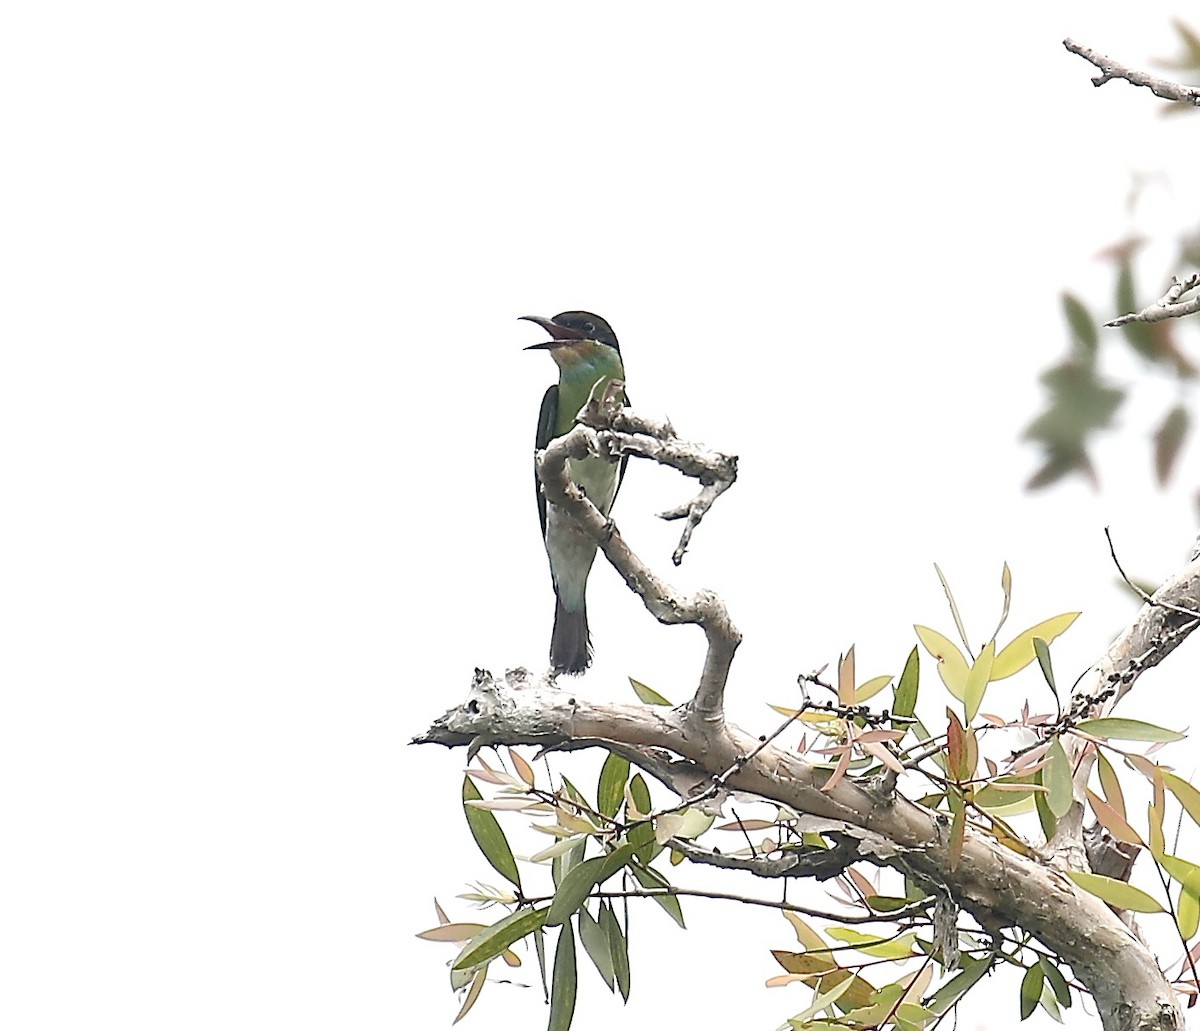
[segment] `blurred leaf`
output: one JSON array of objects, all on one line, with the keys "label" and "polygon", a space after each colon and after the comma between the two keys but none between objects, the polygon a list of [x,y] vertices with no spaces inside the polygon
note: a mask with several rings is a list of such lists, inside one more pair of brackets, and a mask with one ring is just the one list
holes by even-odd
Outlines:
[{"label": "blurred leaf", "polygon": [[1044,973],[1039,963],[1034,963],[1027,970],[1020,987],[1020,1016],[1022,1021],[1028,1018],[1036,1009],[1041,996],[1044,979]]},{"label": "blurred leaf", "polygon": [[991,681],[997,681],[1010,677],[1024,668],[1036,658],[1034,640],[1039,638],[1048,644],[1067,630],[1079,616],[1080,612],[1068,612],[1042,621],[1024,630],[1011,640],[997,655],[991,671]]},{"label": "blurred leaf", "polygon": [[1189,427],[1189,416],[1187,410],[1181,405],[1177,405],[1169,411],[1154,437],[1155,470],[1159,487],[1165,487],[1169,480]]},{"label": "blurred leaf", "polygon": [[[1179,57],[1171,59],[1157,59],[1155,63],[1166,69],[1178,72],[1191,73],[1200,72],[1200,37],[1184,23],[1176,18],[1172,18],[1172,24],[1179,38],[1181,49],[1181,53]],[[1186,106],[1176,104],[1170,106]]]},{"label": "blurred leaf", "polygon": [[942,634],[928,627],[916,625],[914,629],[921,643],[938,663],[938,673],[946,687],[957,700],[963,700],[966,681],[969,668],[966,659],[956,645]]},{"label": "blurred leaf", "polygon": [[893,712],[895,716],[908,717],[913,716],[918,695],[919,679],[919,651],[914,645],[907,659],[898,684],[894,693]]},{"label": "blurred leaf", "polygon": [[1097,749],[1096,754],[1099,779],[1107,801],[1121,816],[1127,818],[1123,793],[1117,776],[1112,766],[1101,750]]},{"label": "blurred leaf", "polygon": [[1160,903],[1145,892],[1123,881],[1094,874],[1075,871],[1067,871],[1067,876],[1081,888],[1117,908],[1144,913],[1157,913],[1166,911]]},{"label": "blurred leaf", "polygon": [[630,765],[628,760],[614,753],[610,752],[602,767],[597,788],[597,807],[599,812],[606,817],[614,819],[624,798],[625,785],[629,775]]},{"label": "blurred leaf", "polygon": [[1093,360],[1099,344],[1095,320],[1085,305],[1073,295],[1064,292],[1061,296],[1065,316],[1079,357],[1086,361]]},{"label": "blurred leaf", "polygon": [[492,813],[467,805],[469,801],[479,801],[482,797],[469,776],[464,776],[462,796],[466,818],[472,834],[481,852],[494,869],[519,889],[521,885],[519,874],[513,854],[502,829]]},{"label": "blurred leaf", "polygon": [[637,697],[646,705],[667,706],[672,705],[669,701],[646,685],[630,677],[629,681]]},{"label": "blurred leaf", "polygon": [[1057,819],[1061,819],[1068,812],[1073,801],[1073,788],[1071,764],[1060,739],[1056,737],[1052,741],[1047,752],[1047,764],[1042,770],[1042,782],[1048,789],[1047,802],[1050,810]]},{"label": "blurred leaf", "polygon": [[1103,717],[1081,721],[1076,728],[1098,738],[1130,741],[1159,742],[1171,742],[1184,740],[1187,735],[1139,720],[1117,717]]},{"label": "blurred leaf", "polygon": [[571,925],[568,921],[562,926],[557,945],[553,969],[551,996],[551,1007],[548,1031],[567,1031],[571,1024],[575,1007],[577,988],[577,973],[574,937]]},{"label": "blurred leaf", "polygon": [[1096,479],[1087,451],[1088,437],[1110,426],[1113,416],[1124,400],[1126,391],[1101,383],[1094,363],[1068,360],[1043,372],[1041,381],[1050,394],[1046,408],[1024,431],[1024,438],[1040,445],[1045,453],[1044,463],[1025,486],[1032,490],[1046,486],[1071,473],[1081,473],[1095,486]]}]

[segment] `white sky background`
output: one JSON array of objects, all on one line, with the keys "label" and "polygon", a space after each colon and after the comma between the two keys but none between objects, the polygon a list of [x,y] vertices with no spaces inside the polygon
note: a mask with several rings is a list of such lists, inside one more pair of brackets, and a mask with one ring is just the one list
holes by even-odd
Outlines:
[{"label": "white sky background", "polygon": [[[433,922],[433,895],[458,918],[472,918],[455,894],[490,870],[472,848],[457,799],[465,754],[405,744],[466,692],[473,667],[544,666],[553,602],[532,499],[532,436],[551,361],[520,349],[542,335],[516,316],[588,307],[608,317],[621,337],[635,406],[741,459],[741,479],[702,526],[676,583],[718,589],[745,635],[728,690],[731,718],[760,733],[774,726],[764,703],[794,700],[794,679],[857,642],[860,673],[899,672],[916,622],[951,627],[932,562],[948,574],[977,643],[996,620],[1001,562],[1015,571],[1012,632],[1065,609],[1085,612],[1054,653],[1068,684],[1132,614],[1115,587],[1101,528],[1110,523],[1129,569],[1152,580],[1181,563],[1195,531],[1185,496],[1152,488],[1148,435],[1165,396],[1143,388],[1099,458],[1103,494],[1074,483],[1032,498],[1020,491],[1037,458],[1017,437],[1042,400],[1035,375],[1066,350],[1059,289],[1107,299],[1110,275],[1091,256],[1130,227],[1169,235],[1196,220],[1194,121],[1158,119],[1158,100],[1121,82],[1093,90],[1089,66],[1060,47],[1066,34],[1138,67],[1174,51],[1170,4],[1057,4],[989,20],[962,5],[499,5],[245,4],[26,5],[7,13],[0,54],[5,372],[0,389],[5,699],[0,738],[4,1027],[446,1028],[456,1009],[443,964],[452,951],[412,937]],[[686,935],[655,911],[635,915],[633,997],[624,1014],[584,968],[576,1031],[691,1014],[690,1027],[772,1027],[807,1004],[803,989],[763,989],[791,935],[779,916],[692,902]],[[629,674],[680,701],[691,691],[703,652],[699,631],[658,627],[600,565],[589,598],[598,661],[575,689],[594,699],[630,700]],[[678,530],[652,518],[692,489],[663,470],[634,465],[614,515],[631,543],[664,570]],[[1131,699],[1127,714],[1195,722],[1191,645]],[[467,1026],[540,1027],[546,1016],[536,990],[489,986]],[[1016,979],[967,1011],[962,1027],[1006,1026],[1016,1019]],[[1170,169],[1132,217],[1123,209],[1131,169]],[[923,712],[942,711],[928,677]],[[1194,446],[1181,479],[1196,484]]]}]

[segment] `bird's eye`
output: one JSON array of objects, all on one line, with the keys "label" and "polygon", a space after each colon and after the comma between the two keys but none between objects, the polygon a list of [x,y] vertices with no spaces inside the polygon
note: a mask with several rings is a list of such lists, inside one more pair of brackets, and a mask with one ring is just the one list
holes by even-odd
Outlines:
[{"label": "bird's eye", "polygon": [[595,332],[596,328],[594,324],[590,322],[586,322],[583,327],[584,331],[590,334]]}]

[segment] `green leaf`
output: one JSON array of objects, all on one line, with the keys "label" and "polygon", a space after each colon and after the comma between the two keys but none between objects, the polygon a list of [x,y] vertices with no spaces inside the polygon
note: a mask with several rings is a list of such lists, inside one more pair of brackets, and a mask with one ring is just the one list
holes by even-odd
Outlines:
[{"label": "green leaf", "polygon": [[679,899],[676,896],[664,893],[661,889],[671,887],[669,882],[662,874],[635,860],[630,865],[631,871],[642,886],[649,889],[659,889],[647,892],[672,918],[682,928],[686,928]]},{"label": "green leaf", "polygon": [[945,686],[956,699],[962,701],[969,667],[962,653],[955,644],[943,635],[927,626],[915,625],[914,629],[921,643],[938,662],[937,670]]},{"label": "green leaf", "polygon": [[462,796],[466,818],[472,834],[481,852],[494,869],[520,890],[521,883],[515,860],[507,839],[496,818],[491,812],[467,805],[467,801],[479,801],[482,797],[469,776],[464,776]]},{"label": "green leaf", "polygon": [[1061,819],[1068,812],[1073,801],[1073,787],[1070,761],[1063,747],[1060,739],[1056,737],[1051,743],[1047,753],[1047,765],[1042,768],[1043,783],[1048,789],[1047,801],[1050,810],[1057,819]]},{"label": "green leaf", "polygon": [[1020,987],[1020,1016],[1022,1021],[1028,1018],[1036,1009],[1041,996],[1044,979],[1044,972],[1039,963],[1034,963],[1027,970]]},{"label": "green leaf", "polygon": [[995,641],[991,640],[986,644],[968,672],[964,688],[964,710],[968,724],[974,720],[977,714],[987,686],[990,680],[995,658]]},{"label": "green leaf", "polygon": [[1127,818],[1124,798],[1119,780],[1111,764],[1104,755],[1102,750],[1096,749],[1098,775],[1107,802],[1123,816]]},{"label": "green leaf", "polygon": [[880,692],[890,684],[893,678],[889,675],[882,675],[871,679],[858,686],[854,695],[854,704],[861,704]]},{"label": "green leaf", "polygon": [[1165,911],[1163,906],[1156,900],[1145,892],[1123,881],[1099,875],[1075,871],[1067,871],[1067,875],[1081,888],[1117,908],[1144,913],[1157,913]]},{"label": "green leaf", "polygon": [[1059,1004],[1064,1008],[1070,1008],[1073,1003],[1069,986],[1064,976],[1057,965],[1045,955],[1039,958],[1046,980]]},{"label": "green leaf", "polygon": [[1036,654],[1033,642],[1036,638],[1040,638],[1048,644],[1066,631],[1080,614],[1079,612],[1068,612],[1045,620],[1027,629],[1019,634],[997,654],[991,673],[991,681],[997,681],[1012,676],[1034,661]]},{"label": "green leaf", "polygon": [[598,921],[592,918],[585,906],[578,911],[579,936],[592,963],[611,992],[615,988],[613,959],[606,932]]},{"label": "green leaf", "polygon": [[609,818],[615,818],[623,801],[625,785],[629,775],[630,763],[626,758],[610,752],[602,767],[597,788],[597,807],[600,813]]},{"label": "green leaf", "polygon": [[1102,717],[1082,721],[1077,725],[1077,729],[1099,738],[1132,741],[1155,742],[1173,742],[1185,739],[1187,735],[1135,719],[1116,717]]},{"label": "green leaf", "polygon": [[524,908],[511,913],[476,936],[462,949],[452,966],[453,970],[464,970],[478,966],[489,961],[502,953],[514,943],[542,927],[546,919],[547,909],[536,909]]},{"label": "green leaf", "polygon": [[1048,643],[1040,637],[1034,637],[1033,644],[1037,659],[1044,678],[1057,701],[1058,693],[1053,672]]},{"label": "green leaf", "polygon": [[1061,296],[1065,316],[1075,343],[1084,357],[1091,360],[1098,348],[1098,336],[1095,321],[1085,305],[1073,295],[1064,292]]},{"label": "green leaf", "polygon": [[550,1014],[548,1031],[568,1031],[572,1022],[576,999],[577,987],[577,973],[574,937],[571,925],[568,921],[563,925],[559,935],[553,970]]},{"label": "green leaf", "polygon": [[982,978],[992,968],[993,960],[975,960],[963,955],[961,962],[963,967],[952,978],[940,987],[928,1000],[928,1007],[938,1016],[944,1014]]},{"label": "green leaf", "polygon": [[[587,838],[578,838],[564,851],[554,856],[552,862],[552,879],[556,888],[560,885],[570,870],[582,861],[587,842]],[[568,839],[559,844],[565,844]]]},{"label": "green leaf", "polygon": [[611,955],[616,985],[622,996],[623,1000],[627,1001],[630,993],[630,970],[626,937],[622,930],[610,903],[606,899],[601,908],[600,923],[606,934]]},{"label": "green leaf", "polygon": [[[1048,842],[1053,836],[1057,821],[1049,806],[1048,799],[1048,792],[1042,791],[1034,793],[1035,808],[1039,819],[1039,823],[1045,838]],[[1045,766],[1038,773],[1039,782],[1045,788],[1047,778]]]},{"label": "green leaf", "polygon": [[545,1003],[549,1004],[549,988],[548,984],[545,945],[545,931],[539,927],[532,935],[537,956]]},{"label": "green leaf", "polygon": [[630,677],[630,683],[637,697],[646,705],[667,706],[672,705],[669,701],[649,687]]},{"label": "green leaf", "polygon": [[583,904],[604,873],[608,857],[602,856],[589,859],[571,868],[562,879],[547,913],[545,921],[545,926],[557,926],[566,922]]},{"label": "green leaf", "polygon": [[914,713],[918,695],[919,679],[919,650],[914,646],[907,659],[898,684],[894,693],[893,714],[902,717],[912,717]]}]

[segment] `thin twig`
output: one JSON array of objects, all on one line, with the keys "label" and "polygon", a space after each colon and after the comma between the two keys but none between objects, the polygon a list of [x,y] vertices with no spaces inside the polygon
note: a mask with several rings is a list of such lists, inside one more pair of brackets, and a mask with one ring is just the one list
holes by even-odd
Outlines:
[{"label": "thin twig", "polygon": [[1136,86],[1144,86],[1162,99],[1200,107],[1200,87],[1187,86],[1131,69],[1068,38],[1063,41],[1064,48],[1085,59],[1101,70],[1102,74],[1092,79],[1093,85],[1098,87],[1115,78],[1123,79]]}]

